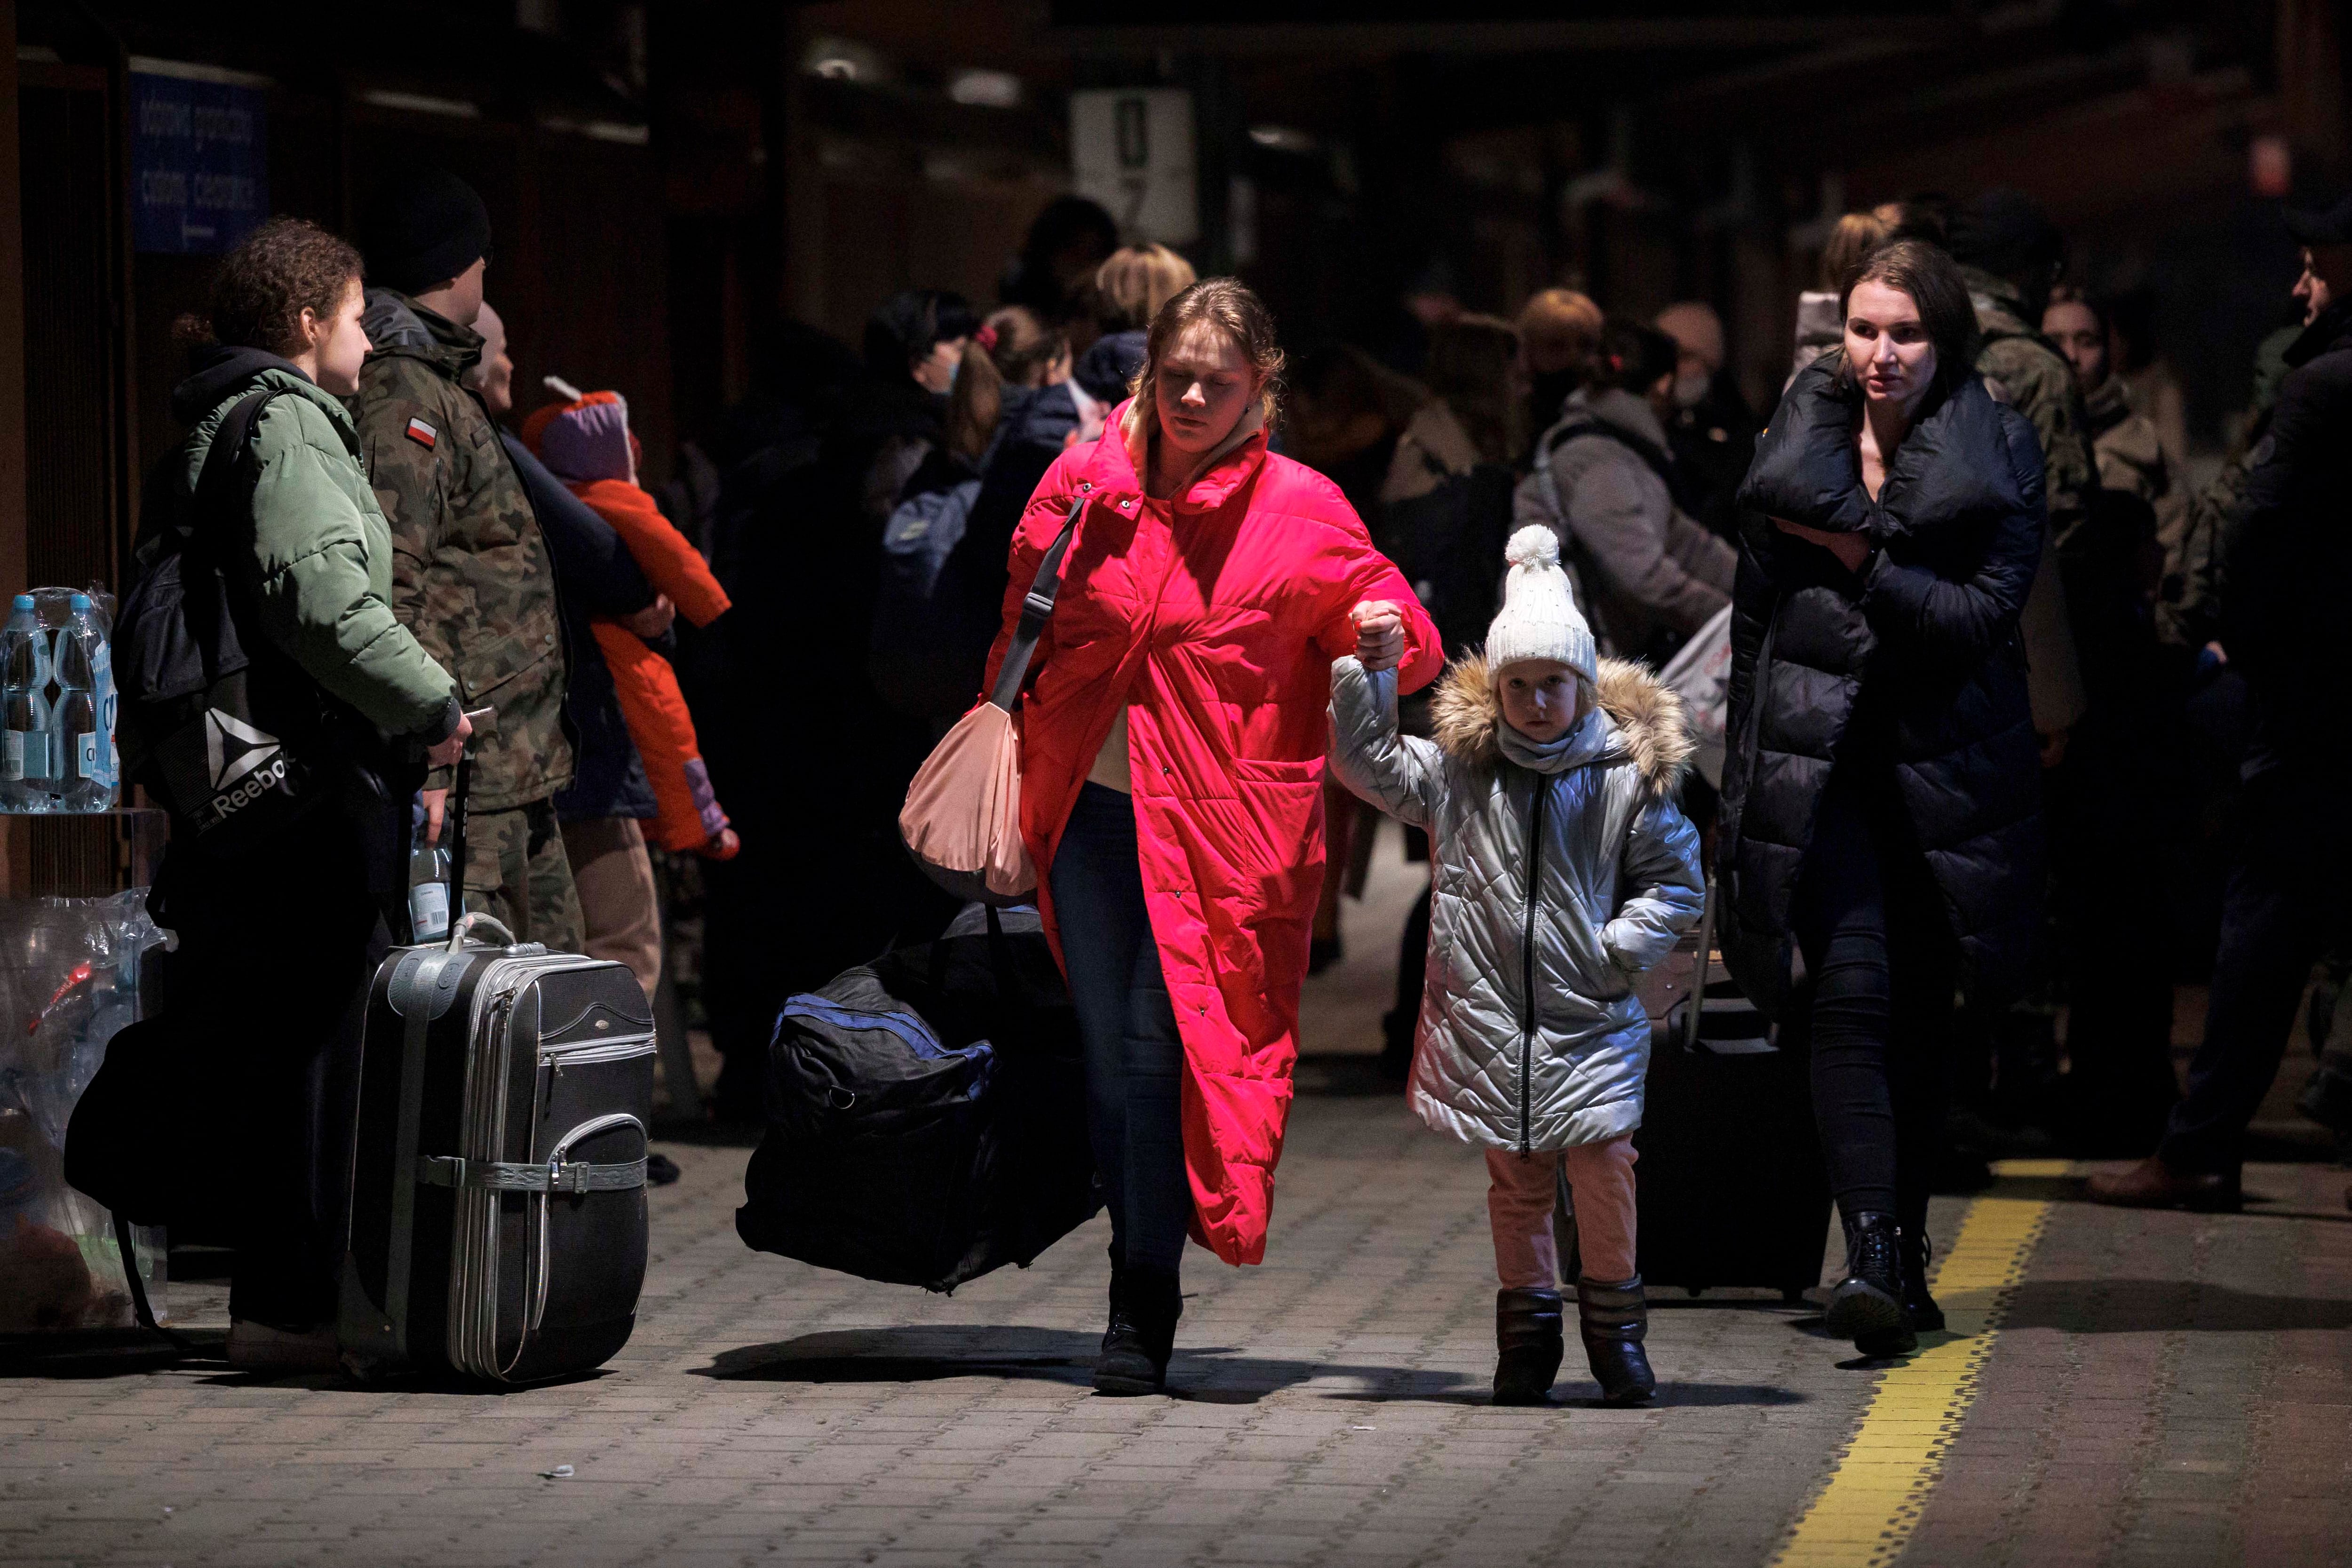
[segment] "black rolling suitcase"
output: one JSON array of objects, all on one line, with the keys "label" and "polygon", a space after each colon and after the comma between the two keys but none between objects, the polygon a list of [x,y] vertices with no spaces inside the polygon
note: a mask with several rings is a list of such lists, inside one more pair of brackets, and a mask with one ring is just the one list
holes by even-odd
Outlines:
[{"label": "black rolling suitcase", "polygon": [[982,931],[961,920],[936,942],[892,952],[784,1005],[770,1050],[769,1131],[749,1163],[736,1228],[749,1247],[875,1280],[946,1290],[1008,1263],[1023,1267],[1101,1207],[1087,1137],[1080,1049],[1074,1011],[1034,911],[989,910]]},{"label": "black rolling suitcase", "polygon": [[[516,1384],[590,1371],[619,1351],[631,1334],[647,1259],[646,1143],[656,1050],[655,1025],[644,993],[626,966],[527,944],[487,945],[474,932],[509,934],[493,919],[474,913],[454,921],[447,941],[394,949],[372,983],[365,1031],[350,1241],[341,1289],[338,1332],[345,1363],[364,1376],[422,1370]],[[462,869],[462,763],[452,861]]]},{"label": "black rolling suitcase", "polygon": [[[1778,1289],[1790,1302],[1821,1281],[1831,1200],[1812,1112],[1807,1063],[1797,1052],[1780,1049],[1772,1029],[1727,975],[1713,945],[1713,886],[1700,929],[1645,981],[1643,996],[1654,1022],[1643,1124],[1636,1133],[1639,1268],[1648,1289],[1681,1287],[1694,1296],[1714,1287]],[[1559,1207],[1563,1267],[1573,1265],[1573,1215],[1564,1192]],[[1702,953],[1706,965],[1704,984],[1697,984]]]}]

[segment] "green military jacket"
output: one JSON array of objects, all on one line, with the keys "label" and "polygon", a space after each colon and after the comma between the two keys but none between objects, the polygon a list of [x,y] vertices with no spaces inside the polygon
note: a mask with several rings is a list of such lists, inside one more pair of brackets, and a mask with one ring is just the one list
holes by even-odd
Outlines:
[{"label": "green military jacket", "polygon": [[470,805],[479,810],[505,809],[550,797],[572,782],[574,756],[562,718],[566,672],[552,561],[528,497],[488,412],[462,378],[478,361],[482,339],[392,289],[371,289],[362,321],[374,349],[363,367],[354,411],[375,494],[390,524],[394,546],[394,610],[422,644],[455,673],[465,710],[495,709],[492,722],[477,721]]},{"label": "green military jacket", "polygon": [[2057,550],[2086,517],[2096,481],[2084,411],[2070,365],[2048,342],[2024,324],[2019,295],[2011,285],[1974,268],[1962,268],[1982,336],[1975,368],[1997,396],[2012,405],[2034,426],[2042,452],[2050,531],[2042,561],[2021,616],[2020,630],[2027,653],[2030,694],[2036,730],[2046,734],[2071,728],[2087,710],[2087,699],[2057,565]]},{"label": "green military jacket", "polygon": [[2304,329],[2287,326],[2273,331],[2257,346],[2252,396],[2246,425],[2220,471],[2194,499],[2175,575],[2168,559],[2167,582],[2158,608],[2158,625],[2169,639],[2195,648],[2220,637],[2220,606],[2226,545],[2241,512],[2252,468],[2251,454],[2266,432],[2280,385],[2288,369],[2284,357]]},{"label": "green military jacket", "polygon": [[2083,398],[2070,365],[2057,349],[2023,320],[2021,298],[2013,285],[1974,268],[1960,269],[1970,291],[1982,340],[1975,367],[2036,429],[2044,458],[2044,476],[2053,541],[2063,554],[2090,510],[2092,495],[2099,483]]},{"label": "green military jacket", "polygon": [[225,352],[215,368],[190,378],[175,399],[176,410],[194,421],[176,456],[182,493],[192,496],[221,423],[238,402],[255,390],[280,391],[257,421],[252,438],[255,480],[247,530],[239,530],[226,561],[245,577],[263,635],[322,688],[388,733],[437,741],[455,728],[450,677],[398,620],[392,608],[394,550],[384,517],[370,489],[353,423],[341,404],[279,358],[251,350]]}]

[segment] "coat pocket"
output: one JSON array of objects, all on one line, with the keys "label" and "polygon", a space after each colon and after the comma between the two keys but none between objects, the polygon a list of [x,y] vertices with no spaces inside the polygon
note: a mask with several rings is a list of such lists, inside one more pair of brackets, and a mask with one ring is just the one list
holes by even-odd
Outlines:
[{"label": "coat pocket", "polygon": [[551,616],[531,616],[522,626],[505,636],[489,640],[478,649],[469,648],[457,658],[456,673],[464,704],[469,709],[479,706],[493,693],[560,655],[561,639]]},{"label": "coat pocket", "polygon": [[1235,756],[1231,763],[1236,781],[1276,784],[1320,784],[1325,764],[1320,758],[1299,761],[1257,759]]}]

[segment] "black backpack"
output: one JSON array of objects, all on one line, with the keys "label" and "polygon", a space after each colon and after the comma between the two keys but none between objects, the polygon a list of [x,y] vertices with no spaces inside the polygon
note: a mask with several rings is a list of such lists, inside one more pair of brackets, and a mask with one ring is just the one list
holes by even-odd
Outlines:
[{"label": "black backpack", "polygon": [[347,782],[331,764],[347,758],[365,721],[328,698],[315,681],[258,634],[247,596],[223,564],[223,554],[249,502],[257,476],[250,447],[262,412],[284,389],[264,388],[243,397],[220,422],[192,495],[184,496],[165,470],[177,456],[167,456],[146,489],[147,505],[115,631],[114,663],[121,700],[117,726],[124,772],[172,815],[174,840],[212,853],[233,852],[306,816]]},{"label": "black backpack", "polygon": [[986,930],[893,952],[785,1003],[770,1050],[769,1131],[749,1163],[736,1228],[748,1246],[863,1278],[943,1291],[1008,1263],[1023,1267],[1101,1207],[1087,1137],[1083,1075],[1075,1013],[1034,913],[988,910]]}]

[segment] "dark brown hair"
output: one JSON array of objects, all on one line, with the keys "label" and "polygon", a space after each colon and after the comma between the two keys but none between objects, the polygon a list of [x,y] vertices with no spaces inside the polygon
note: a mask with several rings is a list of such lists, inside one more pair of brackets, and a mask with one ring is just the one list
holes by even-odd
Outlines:
[{"label": "dark brown hair", "polygon": [[[1222,331],[1237,346],[1243,358],[1262,379],[1259,405],[1265,426],[1271,431],[1279,416],[1285,353],[1278,342],[1274,318],[1260,298],[1237,278],[1223,277],[1199,281],[1169,300],[1153,318],[1147,335],[1145,359],[1130,389],[1136,398],[1130,419],[1147,415],[1150,385],[1163,357],[1190,328],[1205,323]],[[1156,416],[1148,427],[1156,431]]]},{"label": "dark brown hair", "polygon": [[975,461],[985,450],[1001,416],[1005,384],[1028,385],[1040,370],[1052,364],[1068,347],[1066,334],[1046,325],[1035,311],[1018,305],[1001,308],[988,316],[963,348],[946,416],[946,433],[950,447]]},{"label": "dark brown hair", "polygon": [[1939,394],[1948,395],[1973,373],[1978,328],[1973,300],[1955,262],[1940,248],[1921,239],[1900,239],[1872,251],[1840,290],[1841,318],[1845,315],[1853,289],[1864,281],[1875,281],[1907,294],[1914,302],[1937,353],[1936,384]]},{"label": "dark brown hair", "polygon": [[2074,304],[2082,306],[2093,315],[2095,322],[2104,338],[2112,333],[2113,301],[2107,297],[2094,294],[2078,285],[2060,283],[2053,286],[2045,306],[2045,315],[2048,309],[2062,304]]},{"label": "dark brown hair", "polygon": [[362,260],[358,251],[346,242],[307,220],[282,216],[268,219],[223,258],[213,277],[207,313],[183,315],[174,324],[173,338],[188,345],[215,342],[283,354],[299,340],[301,311],[309,309],[321,322],[331,319],[341,306],[348,289],[362,277]]}]

